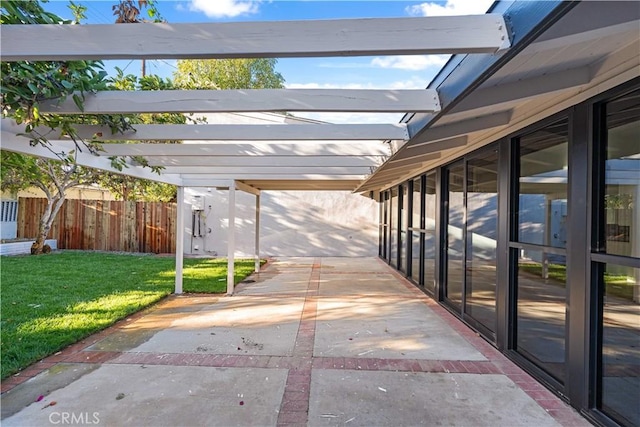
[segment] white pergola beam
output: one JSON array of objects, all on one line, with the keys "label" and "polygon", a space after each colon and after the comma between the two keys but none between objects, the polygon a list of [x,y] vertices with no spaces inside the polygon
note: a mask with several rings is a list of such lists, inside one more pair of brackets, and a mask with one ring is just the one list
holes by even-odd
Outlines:
[{"label": "white pergola beam", "polygon": [[258,156],[331,156],[354,155],[372,155],[378,152],[385,155],[384,144],[373,140],[371,148],[365,150],[366,145],[362,144],[337,143],[317,144],[270,144],[266,143],[260,144],[154,144],[147,143],[133,144],[103,144],[104,155],[111,156],[202,156],[247,156],[251,157]]},{"label": "white pergola beam", "polygon": [[[223,180],[227,180],[232,178],[244,181],[248,181],[257,188],[264,188],[258,184],[261,181],[273,183],[280,183],[276,189],[282,189],[281,184],[294,183],[301,184],[299,189],[306,188],[327,189],[333,186],[342,188],[345,183],[347,188],[352,189],[361,182],[364,176],[360,175],[355,176],[349,175],[305,175],[268,176],[262,175],[223,176],[202,177],[191,179],[183,179],[184,187],[214,187],[219,188],[216,184]],[[317,185],[314,187],[309,185],[315,182]]]},{"label": "white pergola beam", "polygon": [[[176,90],[154,91],[105,91],[85,94],[83,110],[79,109],[71,97],[62,101],[56,100],[43,101],[40,105],[40,113],[74,114],[181,113],[242,112],[375,112],[436,112],[441,109],[436,89],[375,90],[363,89],[247,89],[245,90]],[[399,139],[404,139],[403,132],[399,132]]]},{"label": "white pergola beam", "polygon": [[197,178],[198,175],[208,175],[212,176],[219,175],[246,175],[246,173],[264,175],[296,175],[309,173],[314,174],[351,175],[365,175],[372,172],[372,168],[367,166],[348,167],[334,166],[281,167],[264,166],[260,167],[249,166],[231,167],[224,166],[212,167],[166,167],[165,172],[172,174],[179,174],[184,178]]},{"label": "white pergola beam", "polygon": [[349,155],[339,156],[281,156],[266,155],[262,156],[210,156],[206,157],[190,156],[181,156],[171,157],[167,156],[157,157],[147,157],[149,164],[155,166],[164,166],[166,171],[170,171],[172,167],[180,168],[189,167],[212,167],[225,166],[229,167],[233,166],[238,167],[261,167],[265,166],[278,167],[312,167],[325,165],[345,167],[376,167],[382,164],[387,157],[385,156],[353,156]]},{"label": "white pergola beam", "polygon": [[268,125],[246,124],[239,125],[227,124],[196,125],[186,124],[182,125],[176,124],[135,124],[133,130],[113,134],[108,126],[76,125],[75,127],[79,136],[84,139],[94,138],[99,141],[120,141],[124,140],[139,141],[149,140],[162,141],[182,140],[215,141],[264,141],[321,140],[325,141],[334,140],[388,140],[393,139],[408,140],[409,136],[406,124],[284,124]]},{"label": "white pergola beam", "polygon": [[[121,170],[114,168],[108,158],[98,156],[85,152],[76,152],[76,163],[81,166],[97,169],[116,174],[129,176],[159,182],[176,185],[182,185],[182,180],[178,175],[168,174],[158,174],[153,172],[149,169],[133,165],[129,165]],[[39,144],[35,146],[31,146],[28,138],[7,131],[3,129],[0,137],[2,142],[1,149],[4,150],[32,156],[54,160],[60,160],[60,156],[67,154],[76,149],[75,143],[68,141],[53,141],[50,149]]]},{"label": "white pergola beam", "polygon": [[[198,186],[190,184],[192,182],[197,182],[201,179],[204,183],[209,180],[230,180],[234,179],[241,180],[359,180],[363,179],[366,174],[348,174],[326,173],[310,173],[306,171],[299,173],[283,174],[251,173],[251,170],[248,170],[244,173],[227,174],[223,173],[209,173],[204,176],[199,174],[185,174],[181,175],[184,186]],[[205,184],[200,186],[209,186]]]},{"label": "white pergola beam", "polygon": [[204,187],[215,188],[219,190],[228,190],[230,181],[227,179],[205,178],[207,179],[200,179],[196,181],[198,182],[192,180],[188,182],[183,181],[185,187]]},{"label": "white pergola beam", "polygon": [[500,14],[403,18],[352,19],[267,22],[202,23],[146,23],[142,25],[3,25],[0,49],[2,61],[57,61],[74,60],[239,58],[272,57],[276,58],[299,57],[448,54],[467,53],[493,53],[510,46],[509,37],[504,19]]}]

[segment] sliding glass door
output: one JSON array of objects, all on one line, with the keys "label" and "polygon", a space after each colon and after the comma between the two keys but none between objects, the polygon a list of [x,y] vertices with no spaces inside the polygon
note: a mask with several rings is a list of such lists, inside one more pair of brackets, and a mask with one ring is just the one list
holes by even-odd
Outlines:
[{"label": "sliding glass door", "polygon": [[446,304],[490,338],[495,340],[496,320],[496,259],[498,206],[497,193],[497,180],[498,160],[497,149],[493,148],[460,162],[455,163],[445,169],[447,202],[446,207],[446,267],[443,297]]}]

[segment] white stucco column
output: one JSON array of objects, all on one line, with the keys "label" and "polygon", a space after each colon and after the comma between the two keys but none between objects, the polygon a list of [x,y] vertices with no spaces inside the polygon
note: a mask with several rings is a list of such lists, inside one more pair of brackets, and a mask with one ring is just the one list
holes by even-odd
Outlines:
[{"label": "white stucco column", "polygon": [[255,272],[259,272],[260,268],[260,252],[259,248],[260,238],[260,195],[258,194],[256,195],[255,220],[255,242],[254,251],[255,269],[254,267]]},{"label": "white stucco column", "polygon": [[235,196],[235,181],[231,181],[229,188],[229,202],[228,225],[228,247],[227,251],[228,263],[227,286],[227,295],[233,295],[234,289],[234,266],[235,244],[235,211],[236,207]]},{"label": "white stucco column", "polygon": [[185,207],[184,192],[184,186],[178,186],[177,193],[177,204],[176,227],[176,252],[175,261],[176,265],[175,282],[174,294],[181,294],[183,291],[183,265],[184,243],[184,211]]}]

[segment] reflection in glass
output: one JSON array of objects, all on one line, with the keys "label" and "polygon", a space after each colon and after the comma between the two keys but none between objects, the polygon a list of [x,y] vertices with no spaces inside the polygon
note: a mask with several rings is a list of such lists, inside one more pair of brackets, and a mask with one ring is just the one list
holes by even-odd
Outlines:
[{"label": "reflection in glass", "polygon": [[[622,425],[640,425],[640,269],[619,265],[613,261],[607,264],[598,264],[598,287],[602,293],[602,316],[599,320],[601,329],[601,373],[599,395],[600,409]],[[601,216],[599,250],[611,255],[640,258],[640,91],[635,91],[606,104],[606,155],[604,159],[604,189],[600,199]]]},{"label": "reflection in glass", "polygon": [[421,211],[420,213],[421,205],[421,201],[420,197],[421,189],[421,180],[418,178],[413,181],[413,185],[412,202],[413,203],[412,210],[412,219],[411,226],[415,228],[421,228]]},{"label": "reflection in glass", "polygon": [[640,192],[640,90],[607,105],[607,141],[605,181],[605,245],[606,253],[627,256],[640,257],[640,235],[638,215]]},{"label": "reflection in glass", "polygon": [[[417,178],[413,182],[411,227],[415,229],[421,228],[421,179]],[[411,275],[412,279],[417,283],[420,283],[420,232],[416,231],[413,231],[412,236],[412,252]]]},{"label": "reflection in glass", "polygon": [[415,231],[412,234],[412,261],[411,278],[417,283],[419,283],[420,277],[420,267],[419,263],[420,257],[420,243],[423,233]]},{"label": "reflection in glass", "polygon": [[516,348],[518,352],[526,357],[543,369],[562,383],[564,379],[565,363],[565,330],[566,308],[566,258],[560,255],[546,254],[541,251],[526,251],[522,250],[518,262],[517,287],[517,303]]},{"label": "reflection in glass", "polygon": [[398,191],[396,187],[391,190],[390,209],[389,216],[391,225],[390,230],[389,249],[390,263],[392,266],[397,267],[397,251],[398,247],[397,243],[398,231],[398,223],[397,219],[398,213]]},{"label": "reflection in glass", "polygon": [[384,195],[385,194],[381,193],[379,203],[379,224],[378,245],[379,251],[378,255],[384,258],[386,257],[385,247],[384,243],[385,221],[385,214]]},{"label": "reflection in glass", "polygon": [[521,137],[519,146],[520,152],[519,194],[518,207],[518,241],[521,242],[562,248],[566,247],[567,189],[567,174],[568,170],[567,153],[568,145],[567,141],[568,131],[567,119],[564,119],[533,133]]},{"label": "reflection in glass", "polygon": [[435,226],[436,222],[436,182],[435,171],[426,175],[425,198],[425,222],[424,227],[427,232],[423,235],[424,241],[424,285],[427,290],[434,292],[435,288],[435,264],[436,242]]},{"label": "reflection in glass", "polygon": [[462,302],[463,276],[462,275],[463,267],[462,263],[463,257],[464,202],[463,197],[464,166],[459,164],[448,168],[448,193],[449,197],[448,210],[447,243],[447,280],[445,290],[445,297],[456,306],[460,306]]},{"label": "reflection in glass", "polygon": [[494,151],[481,158],[476,158],[469,161],[467,167],[467,220],[466,243],[466,289],[465,312],[481,323],[491,331],[495,333],[496,321],[496,253],[498,220],[497,215],[497,152]]},{"label": "reflection in glass", "polygon": [[406,247],[407,242],[408,222],[408,184],[400,185],[401,190],[400,209],[401,209],[400,216],[400,241],[398,242],[400,253],[400,264],[399,269],[406,273],[407,271],[407,251]]},{"label": "reflection in glass", "polygon": [[602,322],[602,410],[623,424],[634,425],[640,425],[640,306],[634,300],[634,294],[640,284],[640,269],[636,269],[617,265],[607,264],[599,279],[605,290]]}]

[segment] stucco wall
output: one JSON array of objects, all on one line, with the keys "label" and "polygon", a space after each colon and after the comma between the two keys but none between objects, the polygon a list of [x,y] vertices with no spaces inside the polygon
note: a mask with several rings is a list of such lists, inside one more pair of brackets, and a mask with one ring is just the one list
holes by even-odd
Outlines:
[{"label": "stucco wall", "polygon": [[[377,256],[378,228],[378,207],[375,201],[349,192],[325,191],[266,191],[261,193],[260,238],[260,256]],[[228,214],[228,191],[200,189],[185,189],[186,202],[192,205],[200,204],[202,211],[194,214],[190,205],[185,217],[186,227],[185,253],[227,256]],[[252,256],[254,252],[255,231],[255,196],[236,190],[236,231],[235,236],[236,256]],[[201,203],[193,197],[201,196]],[[200,234],[197,230],[200,223]]]}]

